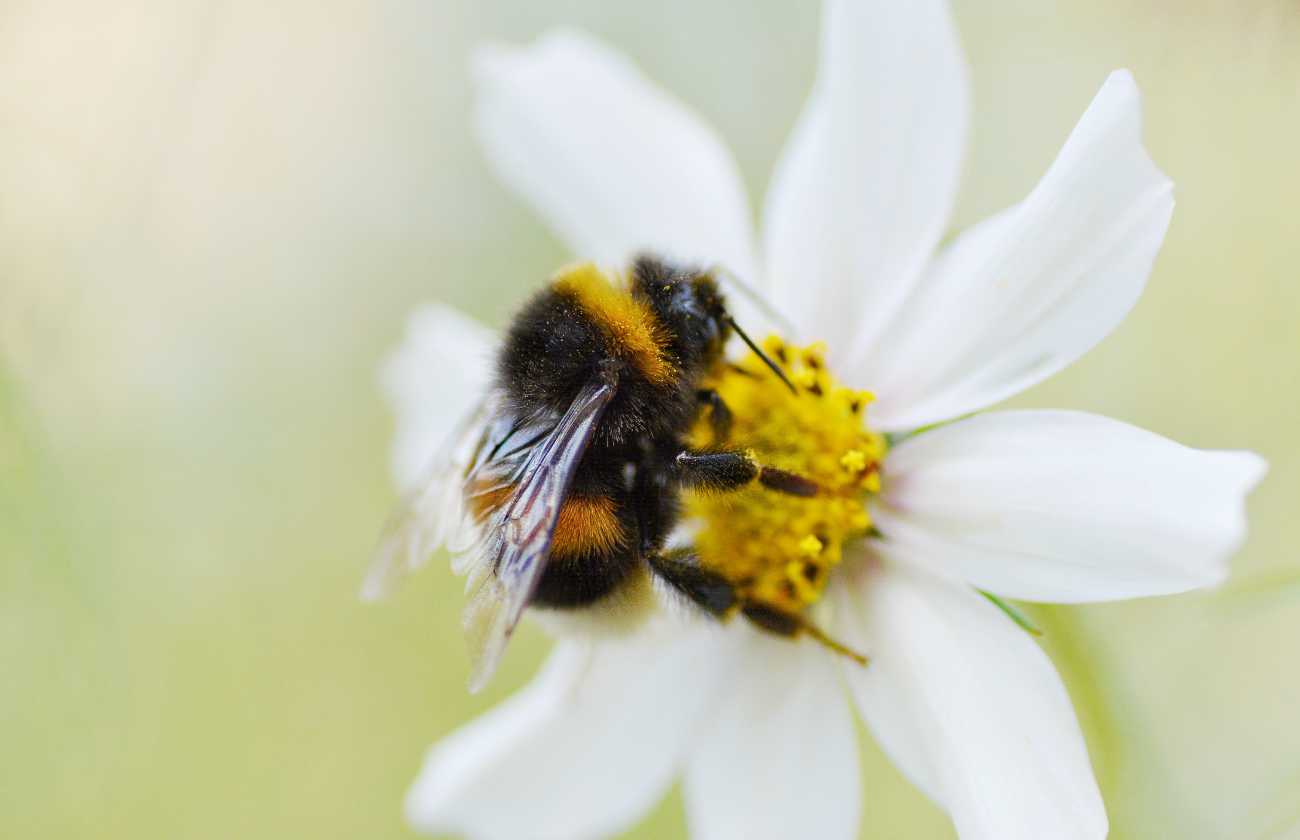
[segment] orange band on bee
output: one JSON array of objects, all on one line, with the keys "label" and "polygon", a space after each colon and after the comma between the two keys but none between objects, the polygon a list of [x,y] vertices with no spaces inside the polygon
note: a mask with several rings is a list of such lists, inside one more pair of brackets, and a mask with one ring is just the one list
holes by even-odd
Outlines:
[{"label": "orange band on bee", "polygon": [[[608,553],[622,546],[625,541],[622,524],[617,515],[617,504],[612,498],[596,496],[569,496],[561,507],[551,544],[551,553],[561,555]],[[496,509],[507,502],[516,487],[509,485],[493,487],[476,492],[471,487],[468,498],[472,512],[479,521],[483,521]]]},{"label": "orange band on bee", "polygon": [[622,525],[617,515],[617,504],[612,498],[595,496],[597,497],[571,497],[567,499],[560,511],[552,542],[552,553],[568,555],[612,552],[623,544],[625,539]]},{"label": "orange band on bee", "polygon": [[667,342],[663,327],[649,306],[611,283],[607,276],[593,264],[584,263],[565,270],[555,280],[554,287],[557,292],[572,297],[610,337],[615,348],[653,384],[670,383],[676,375],[675,367],[664,357],[663,349]]}]

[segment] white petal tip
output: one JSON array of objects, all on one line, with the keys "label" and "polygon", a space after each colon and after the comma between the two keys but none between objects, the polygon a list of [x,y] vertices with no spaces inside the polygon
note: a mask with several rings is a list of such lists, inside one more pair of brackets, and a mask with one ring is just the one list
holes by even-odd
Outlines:
[{"label": "white petal tip", "polygon": [[[366,574],[358,591],[358,597],[361,602],[367,604],[377,603],[388,599],[393,593],[394,589],[392,571],[391,567],[380,561],[373,564]],[[408,573],[415,571],[415,566],[409,566],[401,570]]]},{"label": "white petal tip", "polygon": [[446,807],[448,803],[448,793],[445,772],[440,772],[441,766],[449,758],[441,745],[435,745],[422,755],[422,765],[407,791],[403,801],[403,815],[407,824],[421,833],[434,834],[454,831],[457,827],[447,819]]},{"label": "white petal tip", "polygon": [[1238,501],[1243,504],[1246,498],[1258,485],[1268,473],[1269,465],[1266,460],[1254,452],[1243,450],[1219,450],[1203,452],[1215,460],[1207,464],[1207,470],[1212,470],[1210,477],[1213,486],[1218,487],[1228,499],[1238,496]]},{"label": "white petal tip", "polygon": [[530,44],[518,46],[500,42],[485,42],[472,51],[470,61],[471,76],[479,86],[487,86],[507,80],[510,75],[520,72],[539,72],[547,65],[579,57],[586,58],[598,53],[605,57],[612,57],[609,49],[581,30],[570,28],[554,28],[542,34]]},{"label": "white petal tip", "polygon": [[1112,87],[1116,89],[1126,89],[1134,96],[1140,99],[1141,93],[1132,72],[1126,68],[1119,68],[1110,73],[1105,83],[1105,87]]},{"label": "white petal tip", "polygon": [[1208,552],[1202,565],[1198,568],[1193,565],[1188,567],[1189,576],[1181,589],[1171,588],[1166,594],[1216,589],[1228,582],[1231,575],[1231,560],[1246,541],[1249,531],[1246,502],[1248,496],[1268,472],[1268,463],[1256,453],[1245,451],[1204,452],[1219,459],[1217,467],[1206,466],[1212,487],[1217,485],[1225,518],[1220,529],[1221,536],[1218,550]]},{"label": "white petal tip", "polygon": [[1242,494],[1250,494],[1266,476],[1269,470],[1269,465],[1266,459],[1256,453],[1248,451],[1229,452],[1235,461],[1234,469]]},{"label": "white petal tip", "polygon": [[1142,128],[1142,94],[1131,72],[1126,69],[1120,69],[1112,72],[1106,79],[1098,91],[1083,118],[1082,124],[1091,117],[1105,123],[1111,121],[1126,122],[1131,120],[1131,126],[1128,130],[1134,132],[1140,143]]},{"label": "white petal tip", "polygon": [[1148,176],[1152,182],[1151,193],[1163,197],[1168,196],[1168,206],[1172,209],[1173,182],[1154,161],[1145,147],[1143,139],[1143,96],[1133,75],[1128,69],[1117,69],[1109,75],[1094,99],[1094,104],[1103,101],[1109,101],[1116,117],[1121,120],[1131,120],[1134,139],[1141,148],[1141,153],[1149,169]]},{"label": "white petal tip", "polygon": [[412,785],[405,798],[403,808],[404,817],[407,824],[422,834],[445,834],[455,831],[455,826],[449,825],[439,812],[438,794],[435,786],[425,779],[423,771]]}]

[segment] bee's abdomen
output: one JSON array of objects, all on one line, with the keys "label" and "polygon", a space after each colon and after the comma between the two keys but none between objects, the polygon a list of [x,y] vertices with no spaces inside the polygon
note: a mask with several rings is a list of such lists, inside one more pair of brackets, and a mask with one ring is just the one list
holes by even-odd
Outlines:
[{"label": "bee's abdomen", "polygon": [[562,507],[553,538],[548,563],[533,599],[534,604],[545,607],[574,608],[590,605],[616,590],[636,566],[634,526],[624,505],[612,496],[569,496]]},{"label": "bee's abdomen", "polygon": [[590,553],[606,554],[625,546],[628,541],[625,524],[620,514],[620,506],[617,500],[610,496],[575,496],[566,499],[560,511],[552,541],[552,555],[582,555]]}]

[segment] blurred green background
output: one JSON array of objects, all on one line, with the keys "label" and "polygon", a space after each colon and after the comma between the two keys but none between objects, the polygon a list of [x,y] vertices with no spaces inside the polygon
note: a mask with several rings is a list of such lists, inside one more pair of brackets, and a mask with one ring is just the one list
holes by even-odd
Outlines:
[{"label": "blurred green background", "polygon": [[[469,697],[458,623],[460,584],[437,562],[387,605],[361,606],[355,593],[375,535],[395,499],[386,468],[391,425],[374,376],[415,303],[441,297],[495,324],[567,254],[488,174],[468,129],[467,52],[485,38],[525,41],[552,24],[579,24],[613,41],[722,130],[757,197],[812,78],[818,13],[812,4],[571,0],[489,2],[4,2],[0,7],[0,837],[403,837],[399,803],[427,744],[522,684],[544,654],[545,639],[529,628],[485,695]],[[1042,172],[1110,69],[1131,66],[1146,95],[1147,145],[1178,186],[1179,209],[1147,293],[1122,329],[1079,364],[1017,402],[1101,411],[1198,446],[1258,449],[1273,471],[1251,501],[1252,537],[1218,593],[1086,608],[1033,610],[1079,709],[1118,838],[1300,837],[1300,448],[1300,49],[1300,6],[1291,0],[956,2],[975,82],[974,144],[957,221],[962,226],[1022,196]],[[949,824],[863,739],[867,791],[863,837],[945,838]],[[672,798],[629,837],[681,837],[680,805]]]}]

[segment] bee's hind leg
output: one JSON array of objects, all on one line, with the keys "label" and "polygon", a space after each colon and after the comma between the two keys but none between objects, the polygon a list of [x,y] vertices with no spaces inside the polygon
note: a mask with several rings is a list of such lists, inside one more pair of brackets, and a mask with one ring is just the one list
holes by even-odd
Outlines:
[{"label": "bee's hind leg", "polygon": [[732,450],[699,452],[684,450],[674,458],[674,469],[677,480],[684,487],[697,490],[724,492],[738,490],[756,481],[769,489],[795,496],[810,497],[817,496],[821,489],[820,485],[804,476],[759,463],[751,452]]},{"label": "bee's hind leg", "polygon": [[724,620],[738,611],[754,625],[767,632],[792,639],[806,635],[830,650],[864,666],[868,664],[868,658],[828,635],[805,617],[744,598],[733,583],[717,573],[702,567],[693,549],[683,548],[647,554],[646,559],[654,573],[713,617]]},{"label": "bee's hind leg", "polygon": [[695,552],[689,547],[649,553],[646,558],[652,570],[667,583],[711,615],[718,618],[727,617],[739,603],[739,596],[733,584],[717,573],[702,567]]},{"label": "bee's hind leg", "polygon": [[832,651],[846,657],[863,666],[868,664],[868,658],[828,635],[816,625],[803,616],[786,612],[760,603],[748,603],[743,606],[742,612],[749,621],[766,631],[790,638],[806,635]]}]

